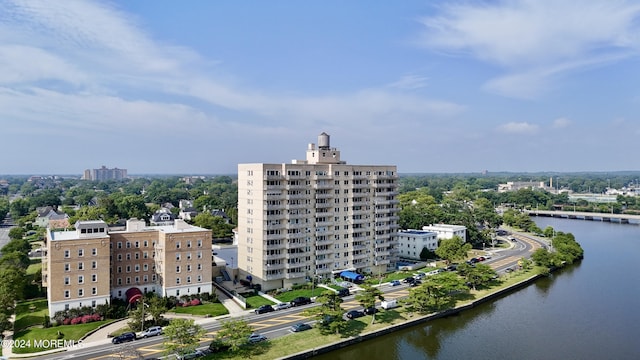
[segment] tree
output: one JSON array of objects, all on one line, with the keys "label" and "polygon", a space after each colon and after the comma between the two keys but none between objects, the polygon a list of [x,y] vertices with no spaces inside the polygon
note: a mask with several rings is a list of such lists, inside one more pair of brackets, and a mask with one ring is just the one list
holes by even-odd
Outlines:
[{"label": "tree", "polygon": [[145,304],[149,306],[145,310],[152,318],[153,325],[161,325],[163,318],[163,314],[167,312],[166,301],[162,298],[158,296],[153,293],[147,293],[147,296],[145,296]]},{"label": "tree", "polygon": [[333,333],[338,334],[346,329],[347,325],[346,321],[343,318],[344,311],[341,306],[343,299],[334,291],[328,290],[323,292],[320,296],[316,297],[316,303],[320,303],[322,306],[310,308],[307,312],[309,314],[314,315],[320,324],[320,329],[321,333]]},{"label": "tree", "polygon": [[446,272],[431,276],[424,280],[423,284],[415,288],[411,288],[407,302],[412,308],[420,313],[425,314],[434,311],[438,311],[455,306],[455,295],[458,293],[468,291],[463,279],[453,272]]},{"label": "tree", "polygon": [[469,250],[471,250],[471,245],[467,243],[464,243],[462,239],[458,236],[455,236],[449,239],[442,239],[438,247],[435,251],[436,255],[450,263],[457,260],[462,260],[466,258]]},{"label": "tree", "polygon": [[163,328],[164,337],[163,346],[167,355],[172,354],[182,355],[193,352],[197,348],[200,338],[205,334],[205,330],[199,325],[195,324],[194,319],[188,319],[176,318],[178,319],[173,319],[169,325]]},{"label": "tree", "polygon": [[204,228],[212,230],[212,238],[222,238],[231,236],[232,234],[233,225],[226,223],[222,217],[215,216],[208,212],[204,212],[197,215],[194,219],[194,225]]},{"label": "tree", "polygon": [[471,266],[463,262],[458,268],[458,274],[462,276],[469,286],[470,285],[475,291],[477,286],[487,286],[497,275],[495,271],[489,266],[485,264],[476,264],[475,266]]},{"label": "tree", "polygon": [[222,323],[222,327],[216,334],[216,338],[214,341],[224,344],[229,345],[229,349],[233,352],[243,351],[248,343],[248,338],[255,330],[250,326],[246,320],[239,319],[237,320],[230,320]]},{"label": "tree", "polygon": [[[377,300],[385,300],[382,291],[377,288],[372,286],[368,284],[364,284],[360,287],[362,287],[363,291],[359,293],[355,296],[355,300],[359,302],[365,309],[368,308],[374,307]],[[371,323],[373,324],[375,321],[375,311],[372,315],[372,319]]]},{"label": "tree", "polygon": [[543,231],[544,236],[548,238],[552,238],[554,235],[555,230],[551,226],[547,226]]},{"label": "tree", "polygon": [[24,236],[25,234],[25,230],[21,227],[14,227],[9,230],[9,238],[13,240],[21,240]]}]

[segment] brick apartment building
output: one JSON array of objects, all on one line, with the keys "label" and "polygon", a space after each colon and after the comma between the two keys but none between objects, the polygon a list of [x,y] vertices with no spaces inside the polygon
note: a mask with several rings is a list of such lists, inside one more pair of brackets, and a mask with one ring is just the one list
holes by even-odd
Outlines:
[{"label": "brick apartment building", "polygon": [[104,221],[78,221],[73,231],[48,231],[46,249],[43,258],[43,284],[47,289],[50,317],[60,310],[108,303],[113,298],[131,300],[146,292],[154,292],[161,296],[178,296],[212,291],[212,268],[211,231],[190,225],[178,219],[173,225],[157,226],[147,226],[143,220],[129,219],[124,229],[110,229]]}]

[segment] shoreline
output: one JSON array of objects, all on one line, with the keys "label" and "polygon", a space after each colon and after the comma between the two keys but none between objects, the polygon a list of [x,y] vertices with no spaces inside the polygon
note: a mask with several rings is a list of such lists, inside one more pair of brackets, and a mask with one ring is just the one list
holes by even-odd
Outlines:
[{"label": "shoreline", "polygon": [[533,274],[532,276],[492,293],[486,295],[476,300],[439,312],[419,316],[413,319],[407,320],[401,323],[392,325],[366,333],[328,344],[324,346],[302,351],[294,354],[278,358],[276,360],[292,360],[307,359],[317,355],[324,354],[362,342],[366,341],[397,331],[436,319],[451,316],[472,308],[484,303],[508,294],[525,287],[533,283],[537,280],[545,276],[541,274]]}]

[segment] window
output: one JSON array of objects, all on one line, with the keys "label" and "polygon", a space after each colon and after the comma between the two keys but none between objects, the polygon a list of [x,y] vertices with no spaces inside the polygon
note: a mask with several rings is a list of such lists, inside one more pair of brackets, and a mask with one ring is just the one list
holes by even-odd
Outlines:
[{"label": "window", "polygon": [[199,251],[197,253],[197,258],[200,259],[202,258],[202,253],[203,252]]},{"label": "window", "polygon": [[140,242],[136,241],[134,246],[136,247],[134,248],[139,248],[140,246],[139,247],[139,243]]},{"label": "window", "polygon": [[135,279],[134,278],[136,284],[139,284],[140,280],[139,276],[136,276]]},{"label": "window", "polygon": [[[122,285],[122,279],[121,278],[117,278],[117,285]],[[121,296],[120,294],[119,296]]]},{"label": "window", "polygon": [[83,270],[84,268],[84,264],[83,262],[79,262],[78,265],[78,270]]},{"label": "window", "polygon": [[140,265],[138,264],[136,264],[134,268],[135,273],[136,272],[139,272],[140,270]]},{"label": "window", "polygon": [[148,252],[144,251],[146,252],[143,252],[143,259],[148,259]]},{"label": "window", "polygon": [[200,275],[197,276],[197,281],[200,282],[202,281],[202,276]]},{"label": "window", "polygon": [[148,264],[144,263],[146,264],[143,264],[143,271],[148,271]]},{"label": "window", "polygon": [[118,254],[117,256],[117,260],[120,261],[122,261],[122,254]]},{"label": "window", "polygon": [[81,247],[79,250],[78,248],[78,256],[80,257],[84,256],[84,251]]},{"label": "window", "polygon": [[180,273],[181,269],[179,265],[177,266],[176,267],[176,273]]},{"label": "window", "polygon": [[126,243],[126,248],[131,248],[131,244],[128,240]]},{"label": "window", "polygon": [[186,281],[187,283],[191,283],[191,277],[189,276],[187,276]]},{"label": "window", "polygon": [[126,277],[126,284],[130,284],[131,282],[131,277]]},{"label": "window", "polygon": [[126,266],[126,271],[127,273],[131,272],[131,266],[129,265]]},{"label": "window", "polygon": [[152,281],[155,282],[156,280],[156,275],[154,274],[152,274]]},{"label": "window", "polygon": [[191,253],[187,253],[187,260],[190,260],[191,258]]},{"label": "window", "polygon": [[143,282],[146,282],[144,283],[148,282],[148,275],[143,275]]},{"label": "window", "polygon": [[202,266],[199,262],[197,265],[197,270],[202,270]]},{"label": "window", "polygon": [[139,255],[140,255],[137,251],[134,255],[135,260],[138,260],[139,259]]},{"label": "window", "polygon": [[70,277],[66,276],[68,277],[64,277],[64,285],[69,285],[70,283]]},{"label": "window", "polygon": [[97,282],[97,274],[92,274],[92,282]]},{"label": "window", "polygon": [[117,248],[120,249],[122,248],[122,242],[117,242]]},{"label": "window", "polygon": [[84,292],[82,288],[81,288],[79,289],[78,290],[78,297],[80,297],[84,296]]},{"label": "window", "polygon": [[197,245],[198,247],[202,247],[202,240],[200,239],[197,240]]},{"label": "window", "polygon": [[70,291],[68,290],[64,290],[64,298],[70,298]]},{"label": "window", "polygon": [[70,258],[70,250],[64,250],[64,258]]},{"label": "window", "polygon": [[78,278],[78,284],[83,284],[84,282],[84,277],[83,275],[79,275]]},{"label": "window", "polygon": [[143,242],[143,247],[148,247],[148,242],[149,241],[145,240]]},{"label": "window", "polygon": [[94,309],[96,306],[96,300],[92,300],[92,305],[91,305]]},{"label": "window", "polygon": [[97,269],[97,261],[92,261],[92,269]]},{"label": "window", "polygon": [[179,261],[180,259],[180,253],[176,253],[176,261]]},{"label": "window", "polygon": [[181,246],[180,242],[178,240],[176,243],[176,249],[179,249]]},{"label": "window", "polygon": [[97,256],[97,248],[93,248],[92,251],[92,256]]},{"label": "window", "polygon": [[191,248],[192,244],[191,240],[188,240],[187,243],[187,248]]},{"label": "window", "polygon": [[[97,289],[96,287],[92,287],[92,295],[97,295]],[[93,307],[95,307],[95,301],[93,301],[92,304]]]},{"label": "window", "polygon": [[131,260],[131,255],[132,254],[128,253],[126,255],[126,260]]},{"label": "window", "polygon": [[190,272],[191,270],[191,265],[189,265],[191,264],[187,265],[187,271]]},{"label": "window", "polygon": [[69,304],[65,304],[65,311],[68,311],[70,308]]},{"label": "window", "polygon": [[176,278],[176,284],[180,284],[180,278],[178,278],[180,277]]}]

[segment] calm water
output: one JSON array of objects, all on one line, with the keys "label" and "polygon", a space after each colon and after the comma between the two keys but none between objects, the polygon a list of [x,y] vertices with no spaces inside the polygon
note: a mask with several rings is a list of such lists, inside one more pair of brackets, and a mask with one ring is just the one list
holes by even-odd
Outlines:
[{"label": "calm water", "polygon": [[351,347],[313,358],[322,360],[381,359],[555,359],[640,359],[640,245],[640,226],[565,219],[540,218],[535,220],[542,229],[548,225],[559,231],[572,232],[585,250],[585,258],[582,262],[518,291],[454,317],[437,320]]}]

